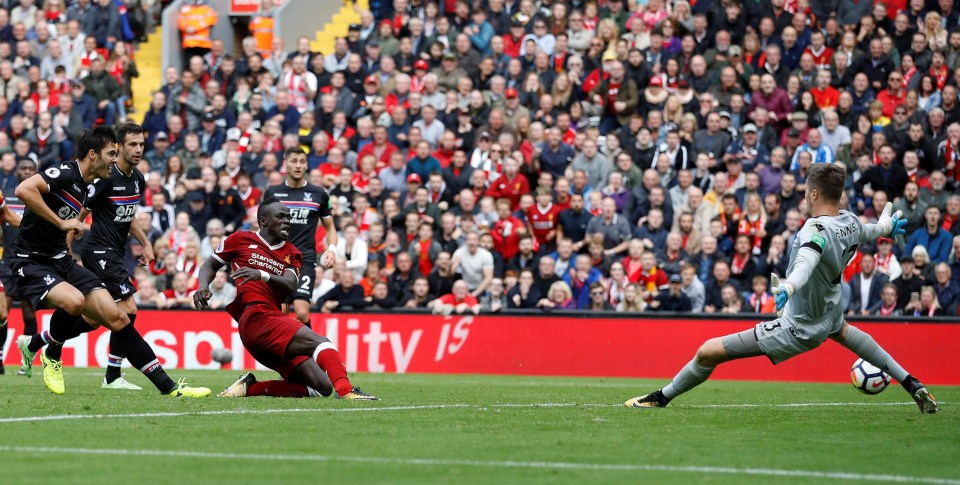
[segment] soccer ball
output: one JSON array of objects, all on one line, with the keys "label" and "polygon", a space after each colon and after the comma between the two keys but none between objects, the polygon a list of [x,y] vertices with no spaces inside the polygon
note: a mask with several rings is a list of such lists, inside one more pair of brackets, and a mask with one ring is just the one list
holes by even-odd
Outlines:
[{"label": "soccer ball", "polygon": [[233,358],[233,354],[229,349],[223,348],[216,348],[211,351],[211,359],[215,362],[220,363],[221,365],[229,363]]},{"label": "soccer ball", "polygon": [[888,386],[891,381],[891,377],[880,369],[867,362],[862,359],[858,359],[853,365],[850,373],[853,386],[862,393],[870,395],[875,395],[880,393]]}]

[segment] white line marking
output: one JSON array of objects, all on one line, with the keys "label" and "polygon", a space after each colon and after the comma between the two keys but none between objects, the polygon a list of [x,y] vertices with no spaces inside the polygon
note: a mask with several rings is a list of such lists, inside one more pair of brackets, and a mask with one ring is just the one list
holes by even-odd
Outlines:
[{"label": "white line marking", "polygon": [[[622,404],[604,403],[510,403],[474,404],[459,403],[461,404],[448,404],[372,407],[340,408],[234,409],[202,411],[107,414],[77,414],[15,417],[0,418],[0,424],[30,422],[121,418],[121,419],[220,415],[248,415],[302,413],[344,413],[450,409],[457,408],[468,408],[482,411],[492,408],[560,408],[571,407],[594,408],[613,408],[622,407]],[[719,408],[786,408],[899,406],[915,404],[911,402],[883,402],[879,403],[857,402],[824,402],[818,403],[750,404],[731,404],[677,405],[676,408],[702,409]]]},{"label": "white line marking", "polygon": [[419,466],[461,466],[491,468],[516,468],[574,470],[680,472],[698,474],[717,474],[807,478],[856,481],[869,481],[903,483],[919,483],[943,485],[960,485],[960,480],[935,477],[918,477],[884,474],[864,474],[852,472],[825,472],[809,470],[696,466],[678,466],[647,464],[631,464],[522,461],[488,461],[451,459],[305,455],[232,453],[172,450],[146,450],[40,447],[0,446],[0,451],[19,453],[46,453],[156,457],[170,457],[196,459],[247,460],[302,462],[340,462]]}]

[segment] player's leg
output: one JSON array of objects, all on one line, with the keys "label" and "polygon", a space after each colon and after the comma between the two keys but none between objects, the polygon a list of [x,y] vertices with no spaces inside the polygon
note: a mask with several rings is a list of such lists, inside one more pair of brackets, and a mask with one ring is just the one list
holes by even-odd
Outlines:
[{"label": "player's leg", "polygon": [[718,365],[727,361],[764,355],[757,338],[755,329],[750,329],[718,338],[709,339],[700,347],[691,361],[685,366],[680,371],[668,385],[661,389],[645,395],[636,397],[625,402],[626,407],[664,407],[674,398],[690,390],[706,381]]},{"label": "player's leg", "polygon": [[930,414],[935,413],[940,409],[936,400],[926,387],[917,379],[911,375],[898,363],[868,334],[859,329],[844,322],[840,332],[830,337],[837,342],[852,351],[859,357],[887,373],[897,380],[916,402],[921,412]]},{"label": "player's leg", "polygon": [[316,281],[316,272],[315,265],[306,261],[303,266],[297,289],[294,292],[292,304],[296,318],[300,322],[307,327],[311,328],[310,315],[310,302],[312,298],[313,289]]},{"label": "player's leg", "polygon": [[[4,356],[4,351],[7,340],[7,333],[8,327],[7,323],[8,317],[8,309],[7,300],[5,297],[0,299],[0,374],[5,374],[5,369],[3,364]],[[2,287],[0,287],[0,292],[4,291]]]},{"label": "player's leg", "polygon": [[86,296],[86,303],[84,307],[84,314],[89,318],[109,328],[114,335],[112,340],[120,351],[128,358],[132,365],[147,377],[163,395],[184,395],[190,397],[202,397],[210,394],[210,390],[205,388],[192,388],[175,382],[166,374],[153,350],[133,326],[129,325],[129,319],[126,313],[122,312],[108,291],[102,287],[89,292]]},{"label": "player's leg", "polygon": [[333,388],[328,376],[315,361],[301,356],[299,364],[291,368],[279,369],[287,378],[283,380],[257,381],[251,372],[246,373],[236,382],[218,396],[222,397],[247,397],[264,396],[294,398],[311,397],[326,397],[332,394]]},{"label": "player's leg", "polygon": [[[125,357],[124,353],[117,339],[117,332],[111,332],[110,337],[110,342],[106,372],[101,387],[108,389],[135,390],[141,390],[142,388],[129,382],[122,377],[121,370],[121,365]],[[137,314],[137,309],[133,297],[129,297],[118,302],[117,305],[121,312],[125,313],[129,320],[129,327],[134,328],[135,321]]]},{"label": "player's leg", "polygon": [[310,356],[327,375],[338,398],[369,400],[376,400],[376,397],[368,395],[351,383],[341,357],[339,353],[331,341],[325,337],[321,336],[309,328],[303,327],[298,330],[288,345],[286,351],[286,358],[292,358],[298,356]]}]

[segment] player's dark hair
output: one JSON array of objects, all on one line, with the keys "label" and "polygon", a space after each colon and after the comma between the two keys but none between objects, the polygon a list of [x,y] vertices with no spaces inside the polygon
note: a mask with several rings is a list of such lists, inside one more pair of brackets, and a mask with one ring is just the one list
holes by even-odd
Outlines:
[{"label": "player's dark hair", "polygon": [[84,130],[80,133],[80,137],[77,145],[76,158],[81,161],[92,149],[97,154],[105,147],[110,144],[117,144],[118,142],[116,133],[112,127],[104,126],[100,126],[90,129]]},{"label": "player's dark hair", "polygon": [[284,161],[291,155],[300,155],[298,154],[306,155],[302,147],[298,146],[293,146],[295,147],[290,147],[285,150],[283,155]]},{"label": "player's dark hair", "polygon": [[116,136],[120,143],[124,143],[125,139],[128,134],[138,135],[139,134],[144,134],[144,129],[140,125],[133,123],[124,123],[117,127],[116,132]]},{"label": "player's dark hair", "polygon": [[813,190],[817,190],[824,199],[829,202],[835,203],[839,202],[843,192],[846,176],[846,170],[842,164],[813,164],[808,169],[808,175],[807,179],[808,189]]},{"label": "player's dark hair", "polygon": [[258,221],[267,215],[267,208],[275,204],[279,204],[281,202],[275,197],[270,197],[261,202],[260,206],[258,207],[257,216]]}]

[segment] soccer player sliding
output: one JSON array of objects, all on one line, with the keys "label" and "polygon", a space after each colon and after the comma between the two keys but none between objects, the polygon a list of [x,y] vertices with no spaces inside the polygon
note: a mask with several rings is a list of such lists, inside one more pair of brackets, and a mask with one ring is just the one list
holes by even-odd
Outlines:
[{"label": "soccer player sliding", "polygon": [[335,392],[338,398],[358,400],[378,400],[351,384],[340,355],[331,341],[281,311],[281,304],[298,286],[303,254],[288,240],[291,224],[291,210],[274,197],[261,202],[257,215],[260,231],[240,231],[228,236],[200,269],[199,289],[194,296],[196,308],[205,310],[212,295],[209,286],[217,271],[229,263],[237,286],[237,297],[225,309],[239,324],[239,333],[244,346],[256,360],[279,373],[283,379],[258,382],[252,373],[246,373],[218,396],[223,397],[239,397],[262,396],[289,397],[328,396]]},{"label": "soccer player sliding", "polygon": [[707,341],[700,347],[695,356],[665,388],[625,401],[627,407],[655,408],[667,406],[672,399],[706,381],[716,366],[727,361],[764,355],[776,364],[817,347],[829,337],[849,349],[861,358],[886,372],[899,382],[915,401],[923,414],[938,413],[939,406],[935,398],[923,384],[904,369],[868,334],[846,323],[843,317],[840,282],[845,268],[861,243],[905,233],[906,221],[899,212],[892,214],[892,203],[887,203],[877,223],[864,225],[855,214],[839,208],[846,175],[843,166],[831,164],[816,164],[809,168],[805,198],[810,216],[796,237],[786,279],[771,278],[779,318],[772,321],[757,324],[755,328]]}]

